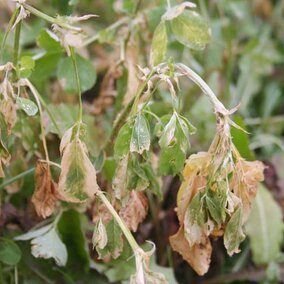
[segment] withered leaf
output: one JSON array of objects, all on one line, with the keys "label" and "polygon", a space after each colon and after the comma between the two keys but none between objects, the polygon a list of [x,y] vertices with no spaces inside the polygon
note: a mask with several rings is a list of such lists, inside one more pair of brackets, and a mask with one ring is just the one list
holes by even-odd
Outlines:
[{"label": "withered leaf", "polygon": [[241,159],[237,161],[235,171],[231,181],[230,187],[231,187],[233,192],[236,196],[240,198],[243,205],[243,225],[247,221],[251,210],[252,201],[255,198],[258,185],[259,182],[263,181],[264,177],[263,173],[264,169],[263,163],[259,161],[246,161]]},{"label": "withered leaf", "polygon": [[95,228],[93,234],[92,241],[93,247],[98,247],[99,249],[103,249],[107,244],[108,241],[106,229],[103,223],[101,218],[100,217],[95,226]]},{"label": "withered leaf", "polygon": [[9,153],[7,144],[8,142],[8,132],[6,123],[3,115],[0,111],[0,178],[1,178],[5,177],[4,170],[3,172],[2,164],[6,165],[9,163],[10,159],[10,153]]},{"label": "withered leaf", "polygon": [[199,244],[193,245],[195,246],[190,247],[188,241],[186,240],[183,227],[180,227],[179,231],[174,235],[170,237],[170,243],[173,249],[182,255],[183,259],[186,260],[199,275],[204,275],[208,271],[211,260],[212,247],[209,239],[207,237],[205,243]]},{"label": "withered leaf", "polygon": [[12,99],[8,98],[9,99],[0,101],[0,111],[3,115],[6,122],[7,128],[7,133],[10,134],[11,130],[14,126],[16,122],[17,117],[16,110],[16,106],[13,102]]},{"label": "withered leaf", "polygon": [[45,218],[51,215],[55,209],[56,203],[59,197],[57,193],[57,185],[52,179],[50,170],[49,166],[45,163],[37,162],[35,170],[35,192],[34,192],[31,200],[35,207],[35,209],[38,215]]},{"label": "withered leaf", "polygon": [[58,190],[61,199],[68,202],[82,202],[86,201],[89,197],[93,197],[98,190],[98,186],[96,180],[96,172],[94,167],[89,159],[87,155],[87,151],[86,146],[81,140],[78,133],[80,129],[78,130],[79,125],[75,125],[72,129],[71,136],[70,134],[70,130],[67,131],[62,139],[63,145],[60,146],[61,152],[62,150],[61,173],[59,179]]},{"label": "withered leaf", "polygon": [[141,192],[131,191],[130,196],[127,203],[126,203],[124,207],[122,207],[119,213],[119,214],[126,224],[129,229],[135,232],[137,231],[138,226],[145,218],[147,214],[148,208],[148,204],[146,196]]}]

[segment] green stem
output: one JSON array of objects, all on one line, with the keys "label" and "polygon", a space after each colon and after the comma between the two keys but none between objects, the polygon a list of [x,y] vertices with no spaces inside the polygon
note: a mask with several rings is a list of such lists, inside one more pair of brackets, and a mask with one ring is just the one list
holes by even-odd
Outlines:
[{"label": "green stem", "polygon": [[56,24],[64,28],[65,28],[76,31],[80,31],[82,30],[78,27],[75,27],[67,23],[66,23],[59,19],[54,18],[44,13],[29,5],[25,3],[23,4],[22,4],[27,11],[28,9],[28,11],[36,16],[41,18],[48,22],[53,23],[51,24]]},{"label": "green stem", "polygon": [[14,75],[14,79],[15,81],[18,74],[18,66],[19,48],[20,37],[21,29],[21,20],[16,26],[14,41],[13,59],[13,65],[14,65],[16,69],[16,73]]},{"label": "green stem", "polygon": [[112,205],[101,190],[97,193],[97,195],[107,208],[114,218],[122,231],[133,251],[135,252],[140,249],[140,248],[133,236],[123,221],[115,210]]},{"label": "green stem", "polygon": [[16,176],[13,177],[8,180],[7,180],[1,184],[0,185],[0,190],[1,190],[10,184],[17,181],[18,180],[28,175],[34,171],[36,169],[33,167],[31,168],[26,171],[21,173]]},{"label": "green stem", "polygon": [[70,46],[71,56],[74,68],[75,76],[75,77],[77,88],[79,103],[78,121],[78,122],[82,122],[82,114],[83,110],[82,105],[81,92],[80,81],[78,68],[77,64],[76,55],[73,47]]},{"label": "green stem", "polygon": [[8,26],[3,38],[3,41],[2,41],[0,53],[1,53],[0,61],[2,62],[3,57],[3,53],[4,49],[7,39],[8,36],[15,21],[17,16],[18,16],[19,10],[19,6],[13,13],[11,18],[8,24]]}]

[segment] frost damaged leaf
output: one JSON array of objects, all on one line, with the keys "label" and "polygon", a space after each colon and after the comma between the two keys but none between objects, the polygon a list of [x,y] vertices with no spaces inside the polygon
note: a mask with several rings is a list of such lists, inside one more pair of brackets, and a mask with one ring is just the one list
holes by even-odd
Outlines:
[{"label": "frost damaged leaf", "polygon": [[224,237],[224,244],[227,250],[227,253],[231,256],[235,253],[236,253],[240,252],[239,247],[240,244],[245,238],[242,227],[243,226],[242,219],[242,206],[239,206],[233,214],[230,219],[226,226]]},{"label": "frost damaged leaf", "polygon": [[185,11],[180,15],[171,20],[171,26],[173,33],[178,41],[188,47],[193,49],[200,50],[204,49],[207,43],[209,42],[211,34],[210,29],[207,22],[204,18],[194,11]]},{"label": "frost damaged leaf", "polygon": [[[82,125],[76,125],[72,128],[73,132],[70,137],[70,131],[66,132],[62,141],[64,143],[64,147],[60,147],[63,152],[61,164],[61,173],[59,178],[58,191],[61,199],[68,202],[82,202],[86,201],[89,197],[93,197],[98,190],[98,186],[96,180],[96,172],[94,167],[89,159],[87,155],[87,151],[86,146],[81,140],[79,136],[77,126],[81,129]],[[69,137],[71,139],[67,142]]]},{"label": "frost damaged leaf", "polygon": [[53,224],[50,224],[35,230],[30,231],[27,233],[16,237],[15,240],[23,241],[32,239],[31,243],[32,247],[32,254],[36,257],[48,259],[50,258],[54,258],[58,266],[65,266],[67,261],[67,251],[66,247],[59,237],[55,228]]},{"label": "frost damaged leaf", "polygon": [[101,218],[100,217],[95,226],[95,228],[93,234],[92,241],[93,247],[98,247],[96,248],[102,249],[106,246],[108,241],[106,229],[103,223]]},{"label": "frost damaged leaf", "polygon": [[99,258],[111,257],[114,259],[118,258],[121,253],[123,249],[123,242],[121,230],[116,221],[112,218],[108,223],[106,226],[107,238],[107,242],[106,246],[102,249],[98,247],[96,248],[99,255]]},{"label": "frost damaged leaf", "polygon": [[45,234],[37,237],[35,238],[31,241],[32,249],[32,254],[37,258],[46,258],[44,259],[54,258],[58,266],[65,266],[67,262],[67,251],[66,247],[59,237],[57,233],[55,228],[53,228]]},{"label": "frost damaged leaf", "polygon": [[37,214],[42,217],[45,218],[51,215],[55,209],[56,203],[59,197],[56,191],[57,189],[57,184],[53,182],[49,166],[45,163],[37,162],[35,172],[35,182],[36,180],[35,191],[31,200],[35,207]]},{"label": "frost damaged leaf", "polygon": [[127,226],[131,231],[136,232],[139,224],[144,220],[147,214],[148,208],[148,204],[146,196],[142,193],[140,192],[132,191],[129,198],[127,203],[121,209],[119,213],[120,216],[124,221]]},{"label": "frost damaged leaf", "polygon": [[148,123],[144,115],[140,113],[136,116],[132,132],[131,140],[130,145],[130,151],[132,152],[136,152],[140,154],[142,154],[145,150],[148,151],[150,147],[150,144],[151,140],[149,128]]},{"label": "frost damaged leaf", "polygon": [[243,223],[247,222],[251,209],[251,205],[254,198],[255,198],[258,185],[259,182],[263,181],[264,178],[263,174],[264,166],[261,161],[256,161],[250,162],[252,161],[239,160],[236,164],[236,170],[233,176],[230,187],[231,187],[233,192],[236,196],[240,198],[243,205]]},{"label": "frost damaged leaf", "polygon": [[161,148],[167,147],[171,143],[174,138],[176,129],[176,116],[177,115],[173,114],[169,121],[166,125],[159,140],[159,144]]},{"label": "frost damaged leaf", "polygon": [[154,66],[158,65],[160,63],[164,60],[166,54],[167,48],[167,33],[166,26],[164,21],[161,21],[154,31],[151,48],[150,55],[150,64]]},{"label": "frost damaged leaf", "polygon": [[207,238],[205,244],[197,244],[190,248],[188,241],[186,240],[183,227],[181,227],[178,232],[174,235],[170,237],[170,243],[173,249],[182,255],[183,259],[186,260],[199,275],[204,275],[208,271],[211,260],[212,247],[209,239]]}]

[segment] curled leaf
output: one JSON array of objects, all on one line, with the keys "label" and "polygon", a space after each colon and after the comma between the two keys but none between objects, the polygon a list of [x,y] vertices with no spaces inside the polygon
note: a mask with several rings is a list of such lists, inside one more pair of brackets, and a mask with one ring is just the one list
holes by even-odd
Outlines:
[{"label": "curled leaf", "polygon": [[0,111],[3,115],[7,126],[7,133],[10,134],[11,132],[11,130],[15,125],[17,119],[16,106],[12,100],[13,99],[8,98],[7,100],[3,99],[5,100],[0,101]]},{"label": "curled leaf", "polygon": [[31,200],[35,207],[35,209],[38,215],[44,218],[50,216],[53,212],[57,202],[58,198],[57,189],[57,185],[53,182],[49,166],[45,163],[37,162],[35,170],[35,180],[36,184],[35,187],[35,191],[33,195]]},{"label": "curled leaf", "polygon": [[136,232],[139,224],[144,220],[147,214],[148,208],[148,204],[147,199],[143,193],[141,192],[131,191],[130,196],[125,206],[122,207],[119,213],[119,214],[124,221],[128,228],[134,232]]},{"label": "curled leaf", "polygon": [[8,150],[8,131],[4,116],[3,115],[0,111],[0,178],[1,178],[5,177],[4,170],[3,172],[2,164],[6,165],[9,163],[10,159],[10,154]]}]

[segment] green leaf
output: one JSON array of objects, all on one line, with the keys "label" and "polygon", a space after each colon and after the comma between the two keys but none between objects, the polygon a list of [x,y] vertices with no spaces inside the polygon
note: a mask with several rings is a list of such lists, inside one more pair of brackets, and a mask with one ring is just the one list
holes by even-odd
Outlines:
[{"label": "green leaf", "polygon": [[206,221],[206,213],[203,200],[204,194],[203,192],[199,191],[199,192],[195,194],[195,195],[192,199],[188,207],[189,214],[191,221],[192,224],[196,222],[198,225],[202,227]]},{"label": "green leaf", "polygon": [[123,243],[122,234],[120,228],[114,219],[112,218],[108,223],[106,226],[107,238],[107,245],[103,248],[105,249],[101,249],[97,247],[97,251],[101,259],[107,256],[110,256],[115,259],[119,257],[123,249]]},{"label": "green leaf", "polygon": [[209,42],[211,33],[207,22],[204,18],[197,13],[193,11],[184,11],[181,15],[171,20],[171,27],[174,35],[179,42],[192,49],[200,50],[204,49],[207,43]]},{"label": "green leaf", "polygon": [[167,34],[166,25],[164,21],[161,21],[157,27],[156,28],[154,32],[151,48],[150,55],[150,63],[155,66],[162,62],[163,62],[164,59],[166,54],[167,48]]},{"label": "green leaf", "polygon": [[30,76],[35,65],[35,61],[33,60],[31,56],[22,56],[20,60],[20,70],[19,68],[20,73],[20,77],[25,77],[25,78]]},{"label": "green leaf", "polygon": [[130,142],[132,138],[133,122],[128,122],[122,126],[118,134],[114,147],[114,153],[115,157],[120,158],[124,157],[129,153],[130,149]]},{"label": "green leaf", "polygon": [[147,163],[143,165],[143,168],[149,182],[149,189],[152,193],[156,194],[159,199],[162,200],[163,196],[160,186],[160,185],[157,179],[157,175],[154,171],[153,167],[149,164],[151,163]]},{"label": "green leaf", "polygon": [[[67,57],[60,60],[57,70],[57,76],[61,83],[65,91],[69,93],[77,93],[77,88],[73,63],[71,57]],[[78,67],[79,76],[81,87],[81,91],[84,92],[92,88],[96,81],[96,72],[95,68],[92,63],[88,60],[76,54],[76,58]]]},{"label": "green leaf", "polygon": [[242,225],[243,227],[242,220],[242,206],[239,206],[232,215],[228,223],[227,224],[224,235],[224,244],[226,248],[228,253],[230,256],[240,251],[239,248],[240,243],[245,239],[245,236],[243,232]]},{"label": "green leaf", "polygon": [[151,139],[150,134],[148,123],[144,115],[140,113],[136,116],[132,132],[131,140],[130,145],[130,151],[132,152],[136,152],[140,154],[142,154],[145,150],[149,151]]},{"label": "green leaf", "polygon": [[273,198],[269,191],[262,185],[259,185],[258,191],[254,202],[252,208],[251,214],[246,227],[246,231],[248,236],[250,240],[253,257],[254,262],[259,265],[267,264],[278,256],[281,251],[281,244],[283,243],[284,233],[284,224],[282,218],[282,212],[280,208]]},{"label": "green leaf", "polygon": [[166,148],[161,149],[159,163],[159,171],[158,171],[160,175],[175,175],[179,173],[180,173],[183,168],[186,157],[186,155],[184,151],[180,148],[179,144],[170,145],[170,146]]},{"label": "green leaf", "polygon": [[84,233],[82,229],[82,225],[84,220],[82,214],[73,209],[71,210],[65,211],[62,215],[58,224],[58,229],[61,235],[62,239],[65,244],[67,248],[68,254],[68,262],[67,264],[74,274],[81,276],[83,272],[86,273],[89,269],[90,263],[90,259],[89,252]]},{"label": "green leaf", "polygon": [[13,241],[8,239],[2,238],[0,238],[0,261],[5,264],[10,265],[18,265],[16,264],[20,261],[21,257],[22,254],[20,249],[17,244]]},{"label": "green leaf", "polygon": [[29,116],[34,116],[38,112],[38,108],[36,104],[32,101],[28,99],[24,98],[18,97],[16,101],[17,104],[20,109],[24,110],[25,113]]}]

